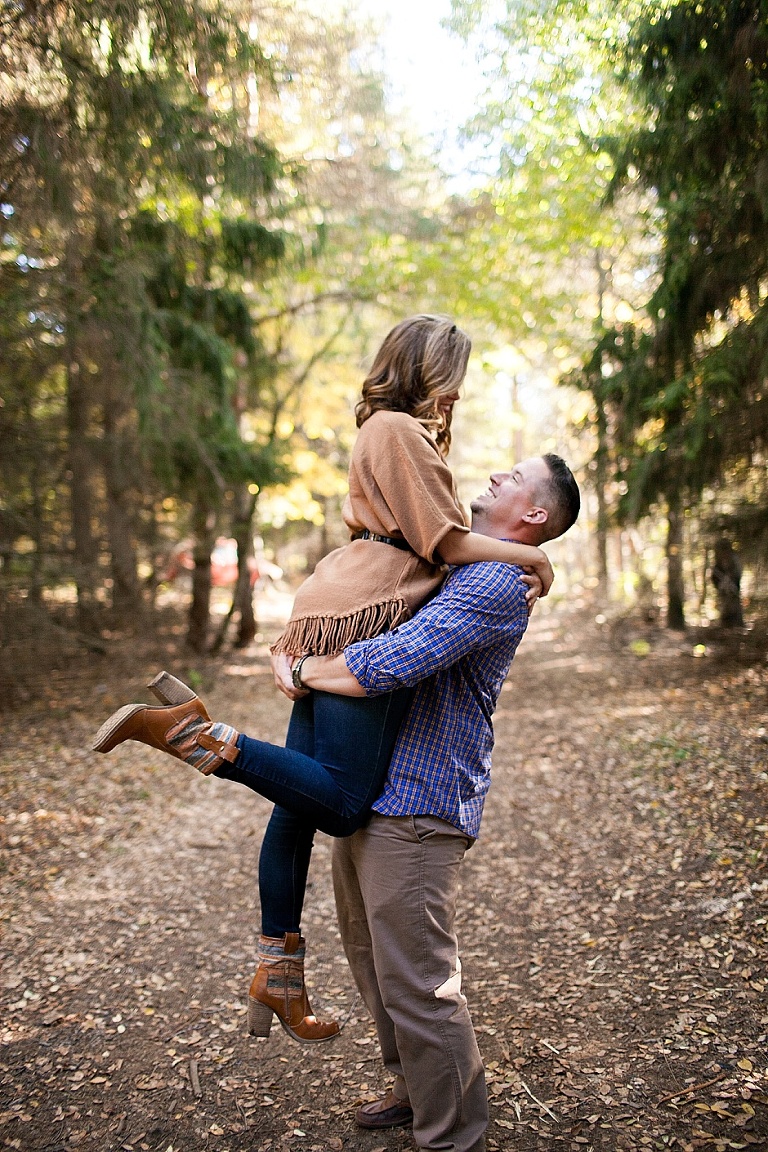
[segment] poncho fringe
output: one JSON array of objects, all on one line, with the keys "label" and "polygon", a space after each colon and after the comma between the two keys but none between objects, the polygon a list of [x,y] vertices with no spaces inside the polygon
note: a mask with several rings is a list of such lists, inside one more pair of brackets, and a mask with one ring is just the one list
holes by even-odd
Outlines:
[{"label": "poncho fringe", "polygon": [[404,599],[397,597],[378,602],[346,615],[338,616],[306,615],[298,617],[289,621],[284,632],[270,650],[274,653],[285,652],[291,654],[337,655],[350,644],[389,631],[411,618],[412,613]]}]

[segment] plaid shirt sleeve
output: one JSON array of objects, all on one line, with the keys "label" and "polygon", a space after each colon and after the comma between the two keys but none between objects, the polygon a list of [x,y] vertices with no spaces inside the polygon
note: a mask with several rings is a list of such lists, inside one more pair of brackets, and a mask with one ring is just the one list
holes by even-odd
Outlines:
[{"label": "plaid shirt sleeve", "polygon": [[352,645],[345,649],[345,659],[348,669],[371,696],[414,685],[455,663],[470,652],[500,644],[505,645],[521,636],[527,624],[526,587],[517,577],[523,570],[504,564],[484,562],[454,568],[441,591],[409,621],[390,632]]}]

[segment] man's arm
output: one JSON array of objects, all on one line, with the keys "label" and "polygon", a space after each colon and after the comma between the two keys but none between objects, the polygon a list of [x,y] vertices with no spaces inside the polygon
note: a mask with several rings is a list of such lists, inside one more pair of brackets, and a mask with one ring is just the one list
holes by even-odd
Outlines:
[{"label": "man's arm", "polygon": [[[301,668],[301,680],[308,690],[312,688],[341,695],[362,697],[366,695],[365,689],[348,669],[343,653],[336,656],[308,656],[304,661]],[[292,676],[292,667],[298,658],[282,653],[278,653],[272,656],[272,667],[276,685],[290,700],[295,700],[306,694],[306,690],[302,691],[294,686]]]},{"label": "man's arm", "polygon": [[[307,687],[352,696],[374,695],[413,685],[453,664],[471,651],[495,644],[516,644],[527,623],[526,586],[511,567],[492,563],[478,563],[455,570],[437,596],[420,610],[415,617],[393,631],[349,646],[342,655],[331,657],[306,657],[301,668],[301,680]],[[303,694],[292,685],[289,659],[272,658],[276,683],[292,700]]]}]

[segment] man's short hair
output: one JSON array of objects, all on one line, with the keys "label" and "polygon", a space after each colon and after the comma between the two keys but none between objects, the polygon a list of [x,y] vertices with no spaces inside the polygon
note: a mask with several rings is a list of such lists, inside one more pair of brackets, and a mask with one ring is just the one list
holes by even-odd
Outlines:
[{"label": "man's short hair", "polygon": [[580,494],[578,486],[570,468],[560,456],[549,452],[542,457],[549,470],[549,477],[540,488],[537,498],[543,506],[547,508],[549,515],[545,529],[545,539],[552,539],[561,535],[570,528],[577,519],[580,509]]}]

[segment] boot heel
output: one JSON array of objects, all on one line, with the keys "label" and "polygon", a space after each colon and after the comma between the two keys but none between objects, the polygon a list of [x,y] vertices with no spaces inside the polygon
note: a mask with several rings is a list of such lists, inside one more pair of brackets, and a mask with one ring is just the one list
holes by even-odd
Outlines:
[{"label": "boot heel", "polygon": [[166,671],[161,671],[150,683],[148,687],[159,701],[166,705],[176,705],[186,703],[196,699],[196,693],[180,680]]},{"label": "boot heel", "polygon": [[249,996],[247,1016],[248,1034],[255,1037],[269,1037],[273,1014],[272,1008]]},{"label": "boot heel", "polygon": [[104,723],[98,731],[93,742],[92,749],[97,752],[106,753],[112,750],[123,739],[119,734],[119,730],[126,721],[138,713],[143,711],[145,706],[140,704],[123,706],[111,715]]}]

